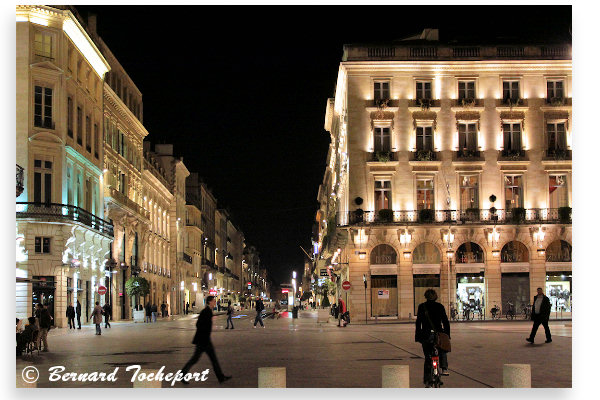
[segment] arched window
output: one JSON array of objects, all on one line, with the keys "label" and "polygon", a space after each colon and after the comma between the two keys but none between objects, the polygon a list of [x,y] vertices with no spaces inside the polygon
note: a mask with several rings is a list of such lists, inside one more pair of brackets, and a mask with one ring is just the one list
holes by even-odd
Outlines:
[{"label": "arched window", "polygon": [[484,263],[484,253],[480,246],[473,242],[466,242],[459,246],[456,253],[456,263]]},{"label": "arched window", "polygon": [[435,245],[429,242],[424,242],[419,245],[414,249],[413,254],[413,264],[439,264],[441,259],[439,251]]},{"label": "arched window", "polygon": [[385,244],[380,244],[373,249],[371,253],[370,260],[370,264],[397,264],[397,257],[396,252],[392,246]]},{"label": "arched window", "polygon": [[505,244],[501,251],[501,262],[529,262],[529,252],[527,248],[523,243],[516,241],[512,241]]},{"label": "arched window", "polygon": [[572,246],[567,242],[563,240],[556,240],[549,245],[546,250],[546,262],[572,262]]}]

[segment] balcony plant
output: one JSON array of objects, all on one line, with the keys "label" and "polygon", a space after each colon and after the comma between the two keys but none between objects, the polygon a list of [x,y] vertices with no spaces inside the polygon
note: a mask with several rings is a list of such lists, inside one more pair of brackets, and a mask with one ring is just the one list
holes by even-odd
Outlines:
[{"label": "balcony plant", "polygon": [[563,97],[552,97],[550,100],[550,104],[553,106],[561,106],[565,104],[565,98]]},{"label": "balcony plant", "polygon": [[434,216],[435,218],[434,210],[430,209],[421,209],[418,214],[419,222],[424,223],[430,223],[434,222]]},{"label": "balcony plant", "polygon": [[465,98],[461,99],[461,105],[466,108],[474,107],[475,105],[475,99],[471,98]]},{"label": "balcony plant", "polygon": [[512,222],[516,224],[519,224],[524,222],[526,217],[526,212],[525,208],[520,207],[516,207],[511,210],[512,216]]},{"label": "balcony plant", "polygon": [[378,217],[379,221],[384,222],[392,222],[393,220],[393,211],[390,209],[382,209],[378,211]]},{"label": "balcony plant", "polygon": [[417,103],[421,108],[421,109],[425,111],[430,109],[432,101],[430,100],[432,99],[417,99]]},{"label": "balcony plant", "polygon": [[564,206],[566,207],[559,207],[558,210],[559,219],[561,223],[566,224],[570,224],[572,221],[572,216],[571,218],[572,212],[572,207],[568,207]]},{"label": "balcony plant", "polygon": [[489,196],[489,200],[492,205],[489,210],[490,212],[490,220],[496,221],[498,220],[498,216],[496,214],[497,209],[494,206],[494,204],[497,199],[497,197],[493,194]]},{"label": "balcony plant", "polygon": [[389,162],[391,159],[391,153],[388,151],[379,151],[375,153],[375,159],[380,162]]},{"label": "balcony plant", "polygon": [[433,151],[429,150],[417,150],[415,153],[415,161],[434,161],[435,159],[435,155]]}]

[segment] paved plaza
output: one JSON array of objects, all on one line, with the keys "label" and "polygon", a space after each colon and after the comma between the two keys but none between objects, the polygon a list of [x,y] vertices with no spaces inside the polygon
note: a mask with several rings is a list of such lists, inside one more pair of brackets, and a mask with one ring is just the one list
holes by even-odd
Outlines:
[{"label": "paved plaza", "polygon": [[[218,383],[207,356],[203,355],[191,372],[200,372],[210,367],[211,371],[206,382],[193,382],[187,387],[178,382],[174,388],[226,387],[231,388],[257,388],[259,367],[287,367],[287,388],[337,388],[344,387],[381,388],[381,366],[392,364],[410,365],[410,387],[421,388],[423,363],[421,345],[414,342],[414,324],[407,323],[366,325],[352,324],[345,328],[339,328],[333,323],[317,324],[317,313],[310,311],[300,312],[300,318],[265,319],[266,329],[252,327],[254,312],[239,312],[234,331],[225,329],[225,315],[217,316],[214,323],[212,339],[223,370],[234,378],[222,385]],[[112,324],[112,329],[103,329],[101,337],[94,335],[94,326],[88,325],[81,330],[55,329],[49,335],[50,352],[18,357],[16,364],[18,378],[25,366],[33,365],[41,372],[37,387],[132,387],[131,372],[124,371],[127,366],[137,364],[146,369],[156,369],[165,366],[164,372],[177,372],[192,355],[196,314],[150,324],[125,322]],[[531,328],[531,321],[459,322],[451,325],[452,351],[449,355],[450,376],[444,378],[444,388],[479,388],[502,387],[502,367],[506,362],[531,364],[533,387],[571,387],[571,359],[572,331],[570,322],[553,320],[550,324],[553,337],[553,343],[544,344],[543,328],[539,329],[536,344],[531,346],[525,340]],[[67,372],[111,372],[119,366],[116,383],[71,382],[63,383],[49,382],[48,367],[63,365]],[[170,383],[163,382],[163,387],[170,387]]]}]

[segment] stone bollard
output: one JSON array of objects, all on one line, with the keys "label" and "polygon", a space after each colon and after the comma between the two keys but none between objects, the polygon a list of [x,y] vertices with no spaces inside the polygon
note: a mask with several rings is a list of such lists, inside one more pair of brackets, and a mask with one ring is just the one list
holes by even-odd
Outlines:
[{"label": "stone bollard", "polygon": [[503,388],[531,388],[531,368],[530,364],[503,364]]},{"label": "stone bollard", "polygon": [[[161,388],[163,383],[159,380],[154,380],[159,370],[151,369],[141,369],[138,374],[138,377],[143,376],[146,378],[140,382],[137,378],[133,383],[133,388]],[[149,382],[148,378],[149,374],[154,374]]]},{"label": "stone bollard", "polygon": [[410,388],[409,377],[409,365],[383,365],[382,368],[382,388]]},{"label": "stone bollard", "polygon": [[264,367],[258,369],[258,388],[286,388],[286,367]]}]

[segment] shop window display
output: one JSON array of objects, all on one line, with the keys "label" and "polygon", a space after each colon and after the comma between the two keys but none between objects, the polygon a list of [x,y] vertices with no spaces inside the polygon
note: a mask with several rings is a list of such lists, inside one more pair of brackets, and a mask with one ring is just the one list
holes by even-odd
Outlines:
[{"label": "shop window display", "polygon": [[484,263],[484,255],[483,251],[479,245],[470,241],[459,246],[456,253],[456,263]]},{"label": "shop window display", "polygon": [[440,288],[440,274],[414,274],[413,277],[414,301],[414,315],[416,315],[418,308],[419,304],[425,301],[424,294],[426,290],[431,289],[435,289],[439,294]]},{"label": "shop window display", "polygon": [[479,318],[485,316],[485,301],[484,297],[485,291],[485,283],[483,273],[477,274],[457,274],[457,279],[456,306],[460,317],[465,317],[468,313],[471,317]]},{"label": "shop window display", "polygon": [[551,312],[572,312],[572,273],[569,271],[564,271],[562,272],[548,272],[546,276],[546,295],[549,297],[551,305]]},{"label": "shop window display", "polygon": [[371,251],[370,260],[370,264],[397,264],[397,256],[396,252],[393,247],[386,244],[382,244],[377,246]]},{"label": "shop window display", "polygon": [[552,243],[547,247],[546,252],[546,262],[571,262],[572,249],[571,245],[567,242],[562,240],[557,240]]},{"label": "shop window display", "polygon": [[515,262],[529,262],[529,254],[528,250],[526,246],[520,242],[516,241],[512,241],[505,244],[501,251],[501,262],[506,262],[510,263]]}]

